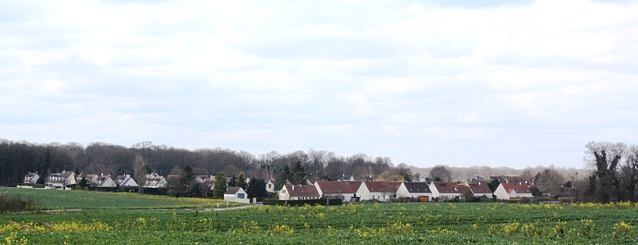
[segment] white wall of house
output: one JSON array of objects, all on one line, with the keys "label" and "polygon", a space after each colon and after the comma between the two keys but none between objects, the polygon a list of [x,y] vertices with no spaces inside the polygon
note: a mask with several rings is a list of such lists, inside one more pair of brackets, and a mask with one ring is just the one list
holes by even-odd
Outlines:
[{"label": "white wall of house", "polygon": [[439,198],[440,196],[440,194],[438,190],[434,184],[434,182],[433,182],[429,184],[430,190],[432,193],[432,197],[435,198]]},{"label": "white wall of house", "polygon": [[231,202],[237,202],[246,203],[250,203],[250,199],[249,199],[247,194],[244,190],[240,188],[235,194],[224,194],[224,200]]},{"label": "white wall of house", "polygon": [[371,194],[367,186],[366,185],[363,181],[356,193],[357,196],[360,197],[360,200],[371,200]]},{"label": "white wall of house", "polygon": [[395,194],[396,193],[386,192],[370,192],[370,198],[372,198],[367,200],[387,201],[391,199]]},{"label": "white wall of house", "polygon": [[511,198],[509,194],[506,189],[505,189],[503,185],[499,185],[496,190],[495,190],[493,194],[497,197],[498,200],[508,200]]},{"label": "white wall of house", "polygon": [[100,187],[117,187],[116,183],[112,180],[113,179],[109,177],[105,179],[103,183],[100,183],[102,184],[98,186]]},{"label": "white wall of house", "polygon": [[266,191],[270,193],[275,193],[274,184],[272,181],[268,181],[268,183],[266,185]]},{"label": "white wall of house", "polygon": [[285,185],[284,185],[281,190],[280,189],[278,196],[279,194],[279,200],[291,200],[290,198],[290,194]]},{"label": "white wall of house", "polygon": [[343,201],[350,201],[351,199],[355,194],[356,193],[324,193],[317,181],[314,184],[318,192],[320,197],[333,198],[339,198]]},{"label": "white wall of house", "polygon": [[433,197],[433,194],[431,193],[420,193],[414,192],[410,193],[406,186],[403,182],[399,187],[397,191],[397,197],[400,198],[404,197],[417,198],[421,196],[428,196],[430,201]]}]

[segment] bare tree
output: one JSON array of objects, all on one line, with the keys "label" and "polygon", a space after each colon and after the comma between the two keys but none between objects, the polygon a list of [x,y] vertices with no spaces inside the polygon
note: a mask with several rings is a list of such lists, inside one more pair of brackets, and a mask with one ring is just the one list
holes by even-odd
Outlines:
[{"label": "bare tree", "polygon": [[620,142],[615,143],[607,142],[591,142],[586,145],[587,151],[585,151],[585,162],[596,167],[596,170],[594,176],[598,178],[601,187],[596,186],[596,196],[598,200],[604,203],[617,200],[617,187],[615,184],[618,180],[616,174],[617,169],[620,162],[627,147],[624,143]]},{"label": "bare tree", "polygon": [[138,192],[142,192],[143,188],[142,187],[144,184],[146,180],[146,167],[144,158],[142,154],[138,152],[138,153],[135,154],[135,159],[133,164],[134,168],[134,178],[138,183]]},{"label": "bare tree", "polygon": [[637,195],[638,175],[638,146],[634,145],[628,147],[626,151],[625,164],[620,167],[620,177],[621,181],[620,185],[623,192],[624,200],[635,202],[638,201]]},{"label": "bare tree", "polygon": [[430,177],[435,181],[441,181],[446,182],[451,181],[451,177],[452,175],[450,171],[444,166],[439,165],[434,167],[430,170],[429,177]]}]

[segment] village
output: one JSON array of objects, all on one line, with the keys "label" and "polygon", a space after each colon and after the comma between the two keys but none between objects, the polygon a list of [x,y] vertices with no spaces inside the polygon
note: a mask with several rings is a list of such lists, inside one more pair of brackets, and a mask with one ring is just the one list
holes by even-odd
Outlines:
[{"label": "village", "polygon": [[[488,179],[479,177],[457,182],[447,182],[433,181],[428,178],[423,178],[416,182],[376,181],[369,178],[358,179],[351,175],[344,175],[339,180],[333,181],[321,180],[313,182],[307,179],[305,184],[292,184],[288,180],[279,190],[275,189],[275,185],[271,179],[265,184],[265,191],[269,196],[259,198],[260,201],[266,198],[282,200],[314,200],[322,198],[333,199],[339,199],[343,202],[424,202],[494,201],[531,202],[536,198],[533,194],[534,180],[524,178],[520,176],[492,176]],[[136,192],[155,194],[168,194],[178,188],[181,175],[169,175],[165,177],[156,173],[147,174],[141,186],[129,174],[124,174],[113,177],[107,174],[77,174],[72,171],[63,171],[59,173],[52,173],[45,177],[32,172],[24,176],[24,184],[18,185],[19,188],[29,188],[40,187],[45,189],[62,190],[82,189],[91,191]],[[223,196],[224,200],[231,202],[256,203],[257,199],[248,195],[245,188],[229,185],[230,178],[225,178],[225,191]],[[206,193],[212,192],[217,176],[207,175],[195,175],[193,181],[206,189]],[[489,186],[495,183],[499,183],[493,191]]]}]

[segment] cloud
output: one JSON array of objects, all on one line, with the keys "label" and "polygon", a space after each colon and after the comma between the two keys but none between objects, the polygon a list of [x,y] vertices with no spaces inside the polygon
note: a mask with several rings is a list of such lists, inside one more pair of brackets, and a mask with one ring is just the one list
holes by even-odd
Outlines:
[{"label": "cloud", "polygon": [[[0,77],[0,132],[4,138],[42,142],[52,141],[105,142],[127,145],[146,140],[177,147],[194,148],[223,146],[258,154],[272,150],[283,152],[308,149],[326,149],[344,155],[363,153],[373,156],[389,156],[395,161],[426,167],[441,164],[464,166],[481,165],[535,166],[539,164],[582,167],[582,145],[593,140],[624,141],[631,144],[636,131],[635,95],[638,46],[638,5],[631,1],[495,1],[442,1],[332,2],[297,3],[236,1],[225,3],[194,1],[100,1],[22,2],[0,3]],[[499,155],[502,161],[494,162],[493,155]]]}]

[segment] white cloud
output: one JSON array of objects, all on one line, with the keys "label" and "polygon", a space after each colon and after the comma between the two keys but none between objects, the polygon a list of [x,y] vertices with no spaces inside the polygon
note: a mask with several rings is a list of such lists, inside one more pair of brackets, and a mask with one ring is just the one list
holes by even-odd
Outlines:
[{"label": "white cloud", "polygon": [[[398,162],[426,166],[437,164],[464,165],[531,165],[581,166],[582,155],[573,155],[587,142],[594,140],[625,141],[631,145],[637,117],[634,113],[638,44],[638,6],[634,2],[619,4],[582,1],[541,1],[518,3],[447,3],[418,1],[301,3],[235,1],[224,3],[205,1],[166,1],[145,3],[77,1],[18,3],[0,3],[0,103],[0,130],[7,139],[37,141],[103,141],[126,145],[145,140],[187,148],[225,146],[258,154],[271,150],[326,149],[342,154],[388,155]],[[502,153],[503,163],[494,163],[489,155]]]}]

